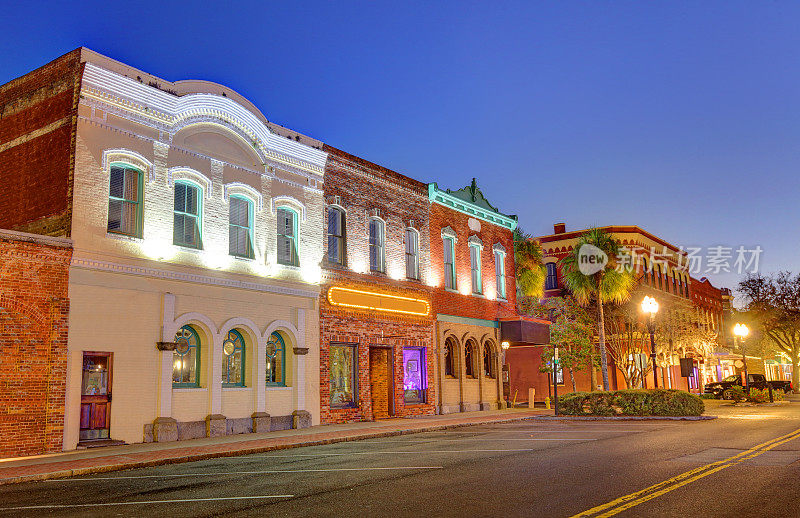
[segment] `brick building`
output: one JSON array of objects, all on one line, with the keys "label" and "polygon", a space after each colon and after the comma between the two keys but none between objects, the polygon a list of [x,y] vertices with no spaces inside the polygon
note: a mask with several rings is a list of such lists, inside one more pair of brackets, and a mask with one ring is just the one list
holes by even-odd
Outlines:
[{"label": "brick building", "polygon": [[435,184],[429,184],[431,251],[431,272],[430,283],[433,287],[433,306],[436,320],[437,406],[440,413],[504,408],[502,372],[503,359],[501,321],[512,327],[520,323],[516,308],[516,290],[513,237],[517,222],[516,217],[503,214],[486,199],[473,178],[472,184],[458,191],[442,190]]},{"label": "brick building", "polygon": [[79,442],[168,440],[305,426],[318,421],[318,310],[323,208],[322,185],[326,156],[321,143],[269,122],[252,103],[228,87],[205,81],[169,82],[81,47],[26,75],[0,87],[0,181],[0,228],[71,238],[75,251],[69,269],[70,312],[68,346],[61,352],[66,371],[63,441],[63,449],[73,449]]},{"label": "brick building", "polygon": [[324,187],[327,229],[322,290],[320,296],[320,402],[322,423],[335,423],[434,413],[435,389],[435,365],[432,353],[433,333],[430,289],[424,282],[430,277],[429,250],[430,242],[427,185],[329,146],[322,147],[328,154]]},{"label": "brick building", "polygon": [[[664,331],[658,358],[659,386],[699,391],[703,384],[715,379],[710,364],[716,362],[712,354],[714,349],[723,343],[723,290],[713,287],[707,279],[696,280],[689,275],[687,254],[678,247],[636,226],[609,226],[601,228],[618,240],[630,257],[638,282],[629,304],[638,305],[646,294],[653,297],[661,304],[657,317],[659,324],[675,333]],[[571,252],[576,241],[587,230],[567,231],[563,223],[555,224],[553,234],[536,238],[542,246],[547,274],[545,286],[545,297],[561,296],[565,291],[559,261]],[[537,374],[541,360],[537,359],[525,371],[525,376],[516,383],[521,390],[529,386],[536,389],[537,399],[549,393],[547,376]],[[609,358],[609,376],[612,388],[625,388],[625,380],[621,373],[622,365],[615,365],[613,359]],[[695,358],[695,375],[689,378],[682,378],[678,359],[684,357]],[[577,390],[589,390],[592,386],[592,373],[583,371],[576,373]],[[644,380],[652,387],[652,374]],[[694,338],[680,341],[679,336]],[[571,391],[571,386],[565,384],[564,390]],[[644,317],[640,316],[641,322],[644,326]]]},{"label": "brick building", "polygon": [[0,457],[35,455],[61,451],[63,438],[67,355],[67,330],[69,311],[68,286],[68,273],[72,248],[70,240],[4,230],[0,232]]}]

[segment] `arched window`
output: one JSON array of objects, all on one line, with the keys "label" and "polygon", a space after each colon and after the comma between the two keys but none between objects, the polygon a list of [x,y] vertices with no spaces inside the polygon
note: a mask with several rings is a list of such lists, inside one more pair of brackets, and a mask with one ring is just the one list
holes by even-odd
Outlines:
[{"label": "arched window", "polygon": [[664,288],[664,281],[662,273],[661,266],[657,265],[658,287],[659,289],[663,290]]},{"label": "arched window", "polygon": [[545,289],[549,290],[558,288],[557,269],[556,263],[546,263],[546,276]]},{"label": "arched window", "polygon": [[650,274],[651,280],[650,284],[654,289],[656,286],[656,269],[655,265],[651,262],[650,267]]},{"label": "arched window", "polygon": [[335,264],[344,265],[345,251],[345,229],[346,221],[344,212],[340,209],[335,207],[329,207],[328,212],[328,262]]},{"label": "arched window", "polygon": [[377,272],[385,272],[385,229],[384,222],[376,217],[369,220],[369,248],[370,270]]},{"label": "arched window", "polygon": [[470,338],[466,343],[464,352],[465,364],[465,376],[469,378],[475,378],[476,376],[475,359],[476,361],[476,347],[475,342]]},{"label": "arched window", "polygon": [[197,185],[184,181],[176,181],[174,187],[174,195],[173,244],[193,248],[202,248],[202,217],[202,201],[201,190]]},{"label": "arched window", "polygon": [[199,387],[200,360],[200,347],[201,343],[198,335],[194,328],[186,324],[177,332],[175,337],[176,347],[173,354],[173,387]]},{"label": "arched window", "polygon": [[493,379],[496,378],[496,354],[493,346],[490,342],[484,343],[483,360],[484,377]]},{"label": "arched window", "polygon": [[673,294],[677,294],[678,293],[677,288],[677,277],[675,272],[673,269],[672,276],[672,290]]},{"label": "arched window", "polygon": [[678,289],[677,293],[679,296],[683,296],[683,286],[682,277],[679,273],[677,276]]},{"label": "arched window", "polygon": [[229,254],[240,257],[254,259],[254,227],[253,223],[254,219],[253,203],[249,199],[239,196],[230,196],[229,205]]},{"label": "arched window", "polygon": [[283,337],[277,332],[272,332],[266,345],[266,381],[267,385],[278,386],[285,386],[285,343]]},{"label": "arched window", "polygon": [[445,341],[444,359],[445,377],[458,377],[457,362],[457,347],[455,341],[452,337],[448,337]]},{"label": "arched window", "polygon": [[241,387],[245,385],[245,344],[242,335],[236,330],[230,330],[223,342],[222,350],[223,354],[222,363],[222,386],[234,387],[237,386]]},{"label": "arched window", "polygon": [[280,207],[277,211],[277,260],[278,264],[293,266],[299,266],[298,241],[298,224],[297,213],[293,210],[286,207]]},{"label": "arched window", "polygon": [[687,298],[691,297],[690,296],[689,289],[690,285],[688,276],[684,274],[685,296]]},{"label": "arched window", "polygon": [[112,164],[110,169],[108,223],[107,232],[117,233],[141,238],[142,232],[142,180],[143,174],[139,170],[125,164]]}]

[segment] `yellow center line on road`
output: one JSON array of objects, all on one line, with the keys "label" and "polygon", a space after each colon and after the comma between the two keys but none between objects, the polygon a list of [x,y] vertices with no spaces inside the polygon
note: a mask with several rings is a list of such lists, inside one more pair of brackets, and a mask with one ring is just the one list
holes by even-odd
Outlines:
[{"label": "yellow center line on road", "polygon": [[629,494],[587,510],[575,515],[570,518],[606,518],[662,495],[704,477],[757,456],[787,442],[800,437],[800,428],[788,434],[767,441],[726,459],[708,464],[688,471],[639,491]]}]

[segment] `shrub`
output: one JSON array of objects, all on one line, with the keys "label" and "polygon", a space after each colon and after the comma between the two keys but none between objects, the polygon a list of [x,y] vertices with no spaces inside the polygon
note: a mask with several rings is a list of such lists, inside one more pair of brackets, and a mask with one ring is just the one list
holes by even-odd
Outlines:
[{"label": "shrub", "polygon": [[[747,401],[758,404],[765,403],[769,402],[769,393],[768,389],[763,389],[751,388],[750,393],[747,397]],[[784,396],[783,391],[777,391],[773,390],[773,401],[779,401],[783,400]]]},{"label": "shrub", "polygon": [[696,395],[682,391],[670,389],[662,389],[648,390],[632,389],[628,390],[589,393],[583,392],[572,393],[559,397],[560,412],[566,415],[584,415],[607,416],[619,415],[630,416],[700,416],[704,410],[704,402]]},{"label": "shrub", "polygon": [[730,399],[737,403],[745,399],[746,395],[743,387],[739,385],[734,385],[727,389],[723,393],[723,398],[725,394],[729,394]]}]

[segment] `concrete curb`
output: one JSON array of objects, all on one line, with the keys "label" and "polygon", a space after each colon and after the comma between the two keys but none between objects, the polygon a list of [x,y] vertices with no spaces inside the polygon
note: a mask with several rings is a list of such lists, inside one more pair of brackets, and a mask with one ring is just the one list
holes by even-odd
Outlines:
[{"label": "concrete curb", "polygon": [[[60,469],[51,472],[0,478],[0,485],[49,480],[132,469],[190,462],[216,458],[241,456],[280,450],[311,446],[317,446],[375,438],[399,436],[478,425],[522,421],[534,419],[547,416],[505,416],[501,418],[436,425],[417,428],[366,432],[346,436],[312,440],[294,443],[278,444],[184,455],[179,455],[180,448],[176,448],[176,456],[160,459],[119,462],[110,464],[68,469]],[[286,438],[277,438],[273,440],[280,440]]]},{"label": "concrete curb", "polygon": [[707,416],[702,416],[535,416],[528,418],[532,420],[567,420],[590,421],[636,421],[640,420],[645,421],[697,421],[718,419],[718,416]]}]

